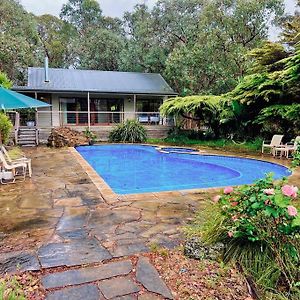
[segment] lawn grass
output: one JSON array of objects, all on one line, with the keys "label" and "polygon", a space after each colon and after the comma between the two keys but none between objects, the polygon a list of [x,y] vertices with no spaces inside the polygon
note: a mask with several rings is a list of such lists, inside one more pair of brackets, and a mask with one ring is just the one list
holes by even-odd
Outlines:
[{"label": "lawn grass", "polygon": [[166,138],[164,139],[149,139],[146,141],[150,144],[164,145],[177,146],[187,146],[195,148],[208,148],[212,149],[225,151],[242,152],[259,153],[261,149],[262,141],[261,139],[257,139],[252,141],[250,141],[243,143],[236,143],[230,140],[223,139],[211,140],[199,140],[193,139],[171,138]]}]

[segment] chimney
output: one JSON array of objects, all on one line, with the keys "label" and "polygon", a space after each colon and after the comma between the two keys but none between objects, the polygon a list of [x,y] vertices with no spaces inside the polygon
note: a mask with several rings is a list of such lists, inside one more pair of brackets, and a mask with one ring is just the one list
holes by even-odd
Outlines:
[{"label": "chimney", "polygon": [[49,78],[49,65],[48,56],[45,56],[44,65],[45,76],[45,80],[43,81],[48,82],[50,81]]}]

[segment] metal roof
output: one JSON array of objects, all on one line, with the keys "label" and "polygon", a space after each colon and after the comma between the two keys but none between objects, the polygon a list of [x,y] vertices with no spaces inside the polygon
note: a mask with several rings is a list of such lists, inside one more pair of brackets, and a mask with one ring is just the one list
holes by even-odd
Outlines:
[{"label": "metal roof", "polygon": [[27,86],[18,86],[14,87],[14,90],[25,91],[36,91],[59,92],[85,92],[108,93],[133,94],[145,94],[168,95],[177,95],[160,74],[148,73],[123,72],[107,71],[86,70],[70,69],[63,69],[49,68],[49,82],[45,82],[45,68],[40,68],[30,67],[28,70],[28,81]]}]

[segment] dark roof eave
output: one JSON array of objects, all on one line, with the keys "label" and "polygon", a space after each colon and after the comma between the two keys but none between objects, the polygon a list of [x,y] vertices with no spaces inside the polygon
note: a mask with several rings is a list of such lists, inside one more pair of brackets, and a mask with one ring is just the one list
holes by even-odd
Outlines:
[{"label": "dark roof eave", "polygon": [[34,92],[55,93],[88,93],[111,94],[132,95],[136,94],[137,95],[151,95],[172,96],[176,96],[179,94],[173,91],[167,92],[156,91],[158,92],[152,91],[129,91],[109,91],[89,90],[73,90],[63,89],[65,90],[60,89],[56,89],[38,88],[34,88],[23,86],[15,86],[11,89],[15,91]]}]

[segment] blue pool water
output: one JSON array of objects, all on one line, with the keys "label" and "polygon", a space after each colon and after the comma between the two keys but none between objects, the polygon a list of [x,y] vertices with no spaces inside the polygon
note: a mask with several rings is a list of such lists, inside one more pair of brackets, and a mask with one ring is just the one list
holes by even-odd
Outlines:
[{"label": "blue pool water", "polygon": [[290,171],[283,166],[267,162],[257,160],[241,158],[209,155],[195,155],[175,153],[160,153],[153,146],[129,145],[99,145],[95,146],[84,146],[75,148],[107,183],[116,194],[127,194],[179,190],[200,188],[219,187],[246,184],[251,184],[256,180],[262,178],[268,173],[273,172],[276,179],[290,175]]}]

